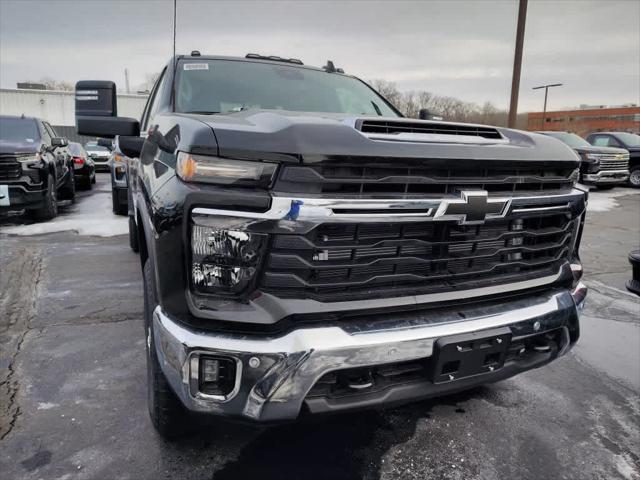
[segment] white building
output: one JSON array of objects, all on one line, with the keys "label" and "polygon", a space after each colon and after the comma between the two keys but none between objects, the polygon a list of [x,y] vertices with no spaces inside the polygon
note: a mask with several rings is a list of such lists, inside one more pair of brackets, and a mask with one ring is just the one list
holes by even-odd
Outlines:
[{"label": "white building", "polygon": [[[0,89],[0,115],[21,115],[37,117],[47,121],[55,128],[58,134],[63,135],[72,140],[87,140],[80,137],[75,133],[75,109],[74,92],[70,91],[37,90],[21,89]],[[118,116],[140,118],[147,99],[147,95],[127,94],[117,94]]]}]

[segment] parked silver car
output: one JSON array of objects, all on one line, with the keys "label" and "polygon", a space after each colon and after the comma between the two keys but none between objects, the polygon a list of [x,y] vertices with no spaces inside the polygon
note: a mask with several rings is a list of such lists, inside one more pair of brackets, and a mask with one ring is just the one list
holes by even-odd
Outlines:
[{"label": "parked silver car", "polygon": [[97,141],[91,141],[86,143],[84,147],[87,153],[94,163],[96,172],[103,171],[110,171],[110,166],[109,159],[110,161],[111,151],[107,147],[99,145]]}]

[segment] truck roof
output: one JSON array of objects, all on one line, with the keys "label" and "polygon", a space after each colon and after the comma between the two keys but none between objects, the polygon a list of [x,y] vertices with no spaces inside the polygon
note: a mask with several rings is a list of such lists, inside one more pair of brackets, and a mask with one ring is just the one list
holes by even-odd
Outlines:
[{"label": "truck roof", "polygon": [[[275,64],[318,71],[326,71],[326,69],[322,67],[317,67],[291,61],[297,59],[287,59],[280,56],[281,60],[275,59],[278,57],[259,56],[261,57],[241,57],[233,56],[211,55],[176,55],[175,60],[182,60],[186,59],[195,60],[219,60],[236,61],[271,64]],[[334,73],[350,76],[352,76],[336,70]]]}]

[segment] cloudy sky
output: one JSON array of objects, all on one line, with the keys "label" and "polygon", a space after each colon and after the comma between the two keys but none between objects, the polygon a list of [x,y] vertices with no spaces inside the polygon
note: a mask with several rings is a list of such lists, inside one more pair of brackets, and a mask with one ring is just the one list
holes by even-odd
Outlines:
[{"label": "cloudy sky", "polygon": [[[329,58],[348,72],[366,79],[379,78],[395,82],[400,89],[422,89],[479,103],[490,101],[500,107],[508,107],[517,13],[517,0],[381,1],[358,1],[236,2],[177,0],[177,53],[182,53],[197,49],[208,54],[241,55],[250,52],[300,58],[307,64],[324,65]],[[129,68],[131,85],[141,84],[148,74],[159,70],[172,54],[173,0],[110,1],[106,0],[0,0],[0,86],[14,89],[16,82],[46,77],[73,82],[79,79],[111,79],[124,88],[124,69]],[[640,103],[640,0],[529,0],[519,110],[541,110],[543,93],[530,89],[538,84],[562,82],[566,85],[550,92],[549,110],[584,104]]]}]

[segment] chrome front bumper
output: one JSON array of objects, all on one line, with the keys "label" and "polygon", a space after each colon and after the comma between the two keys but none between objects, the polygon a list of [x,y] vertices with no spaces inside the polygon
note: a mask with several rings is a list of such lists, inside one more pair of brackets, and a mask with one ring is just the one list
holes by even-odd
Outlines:
[{"label": "chrome front bumper", "polygon": [[[584,305],[587,289],[582,283],[573,290],[554,291],[483,308],[471,306],[464,308],[465,321],[457,312],[437,314],[422,323],[412,323],[409,328],[405,322],[396,326],[387,321],[383,328],[374,324],[366,328],[351,329],[347,326],[312,327],[300,328],[282,336],[259,337],[197,331],[181,325],[167,316],[159,306],[154,310],[154,340],[160,365],[170,384],[187,409],[193,411],[240,417],[257,421],[279,421],[295,419],[300,413],[308,392],[325,373],[347,368],[364,367],[426,358],[433,355],[435,342],[442,337],[494,329],[498,327],[509,327],[514,338],[562,329],[564,340],[557,354],[543,363],[565,354],[578,337],[578,314]],[[237,363],[236,387],[227,397],[218,397],[198,392],[198,377],[199,357],[203,354],[233,357]],[[479,375],[474,384],[488,383],[540,365],[536,363],[503,372],[497,371]],[[420,396],[430,396],[473,386],[462,379],[450,382],[429,393],[429,385],[423,385]],[[387,395],[372,403],[384,403],[395,398]]]},{"label": "chrome front bumper", "polygon": [[585,182],[597,184],[600,183],[621,183],[627,180],[629,176],[629,170],[604,170],[594,174],[583,174],[583,181]]}]

